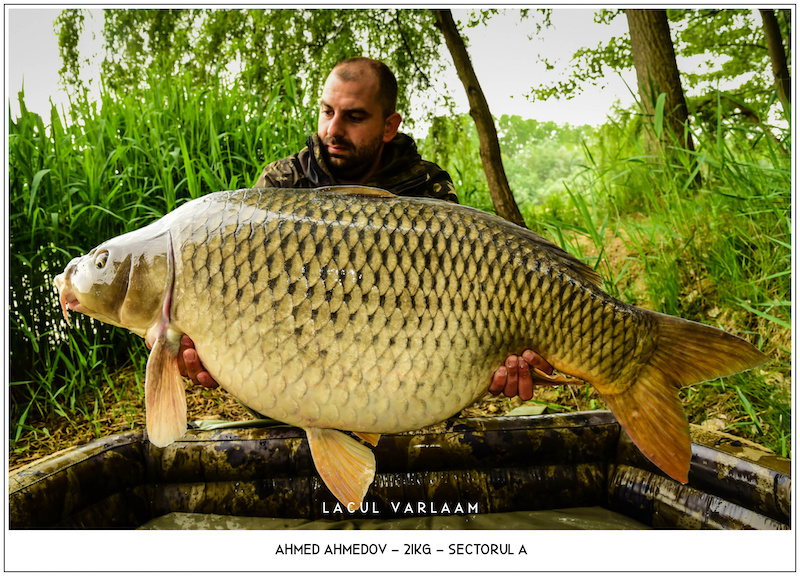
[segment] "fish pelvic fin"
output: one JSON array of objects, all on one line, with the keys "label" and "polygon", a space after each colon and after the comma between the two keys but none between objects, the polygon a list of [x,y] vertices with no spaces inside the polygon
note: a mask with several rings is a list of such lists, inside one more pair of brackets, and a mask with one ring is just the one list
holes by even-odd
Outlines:
[{"label": "fish pelvic fin", "polygon": [[683,483],[687,483],[691,457],[691,444],[688,422],[678,394],[681,387],[732,375],[759,366],[767,360],[767,356],[746,341],[716,328],[650,311],[657,323],[657,346],[648,363],[640,371],[633,383],[625,391],[610,393],[598,388],[606,402],[632,440],[644,455],[672,478]]},{"label": "fish pelvic fin", "polygon": [[370,444],[373,446],[377,446],[381,435],[373,433],[353,432],[357,437]]},{"label": "fish pelvic fin", "polygon": [[308,428],[306,430],[313,461],[323,481],[337,499],[350,510],[358,508],[374,478],[375,472],[375,457],[371,450],[353,438],[337,430],[317,428]]},{"label": "fish pelvic fin", "polygon": [[183,379],[180,374],[177,361],[180,344],[180,334],[169,329],[158,337],[149,356],[146,370],[145,393],[146,417],[146,426],[149,440],[158,447],[165,447],[184,435],[187,429],[187,411]]}]

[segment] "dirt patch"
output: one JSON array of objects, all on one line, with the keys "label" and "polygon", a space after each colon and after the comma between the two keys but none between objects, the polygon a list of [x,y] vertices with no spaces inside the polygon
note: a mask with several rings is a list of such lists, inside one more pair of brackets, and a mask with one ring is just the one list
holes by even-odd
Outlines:
[{"label": "dirt patch", "polygon": [[[145,414],[144,401],[134,383],[135,375],[123,372],[118,378],[123,392],[117,397],[110,389],[106,389],[101,398],[85,401],[87,408],[84,412],[72,413],[67,417],[52,415],[32,419],[27,422],[35,431],[24,432],[16,442],[12,442],[9,458],[9,471],[63,449],[81,445],[98,438],[135,429],[145,429]],[[244,420],[254,417],[234,397],[222,390],[207,390],[201,387],[188,384],[186,388],[187,420]]]}]

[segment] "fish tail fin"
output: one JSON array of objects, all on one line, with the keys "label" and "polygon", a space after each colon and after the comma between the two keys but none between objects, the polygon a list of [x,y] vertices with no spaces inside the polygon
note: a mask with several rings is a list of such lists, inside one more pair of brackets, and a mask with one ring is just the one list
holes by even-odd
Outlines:
[{"label": "fish tail fin", "polygon": [[746,341],[716,328],[650,311],[657,323],[658,344],[648,364],[643,367],[634,381],[626,390],[618,393],[602,393],[604,399],[623,427],[643,454],[673,479],[683,483],[687,483],[691,456],[691,443],[687,419],[678,394],[680,387],[727,376],[756,367],[767,360],[767,356]]}]

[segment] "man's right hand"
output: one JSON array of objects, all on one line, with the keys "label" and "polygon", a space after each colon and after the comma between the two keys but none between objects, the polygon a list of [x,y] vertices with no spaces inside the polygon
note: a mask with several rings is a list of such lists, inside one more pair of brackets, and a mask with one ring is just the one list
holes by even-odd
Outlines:
[{"label": "man's right hand", "polygon": [[193,383],[210,389],[216,389],[219,385],[213,378],[204,368],[195,349],[194,344],[190,337],[184,334],[181,339],[178,357],[178,366],[181,374],[191,379]]},{"label": "man's right hand", "polygon": [[525,350],[521,356],[511,355],[507,358],[504,364],[497,369],[489,386],[489,392],[496,396],[503,392],[507,397],[519,396],[524,401],[530,400],[533,396],[533,388],[535,384],[531,369],[536,368],[547,374],[553,374],[553,367],[539,355],[531,350]]}]

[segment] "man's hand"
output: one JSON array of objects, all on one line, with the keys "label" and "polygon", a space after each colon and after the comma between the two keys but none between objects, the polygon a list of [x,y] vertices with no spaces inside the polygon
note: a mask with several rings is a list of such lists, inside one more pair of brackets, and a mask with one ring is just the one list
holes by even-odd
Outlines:
[{"label": "man's hand", "polygon": [[502,392],[508,397],[518,396],[524,401],[530,400],[533,395],[533,379],[531,373],[531,368],[537,368],[547,374],[552,374],[554,368],[540,356],[531,350],[525,350],[521,357],[510,355],[503,366],[500,366],[494,374],[489,389],[492,394],[497,395]]},{"label": "man's hand", "polygon": [[178,366],[181,374],[190,378],[194,384],[202,386],[206,388],[213,389],[217,388],[218,384],[208,372],[204,368],[194,347],[194,343],[189,336],[183,335],[181,339],[180,348],[178,358]]}]

